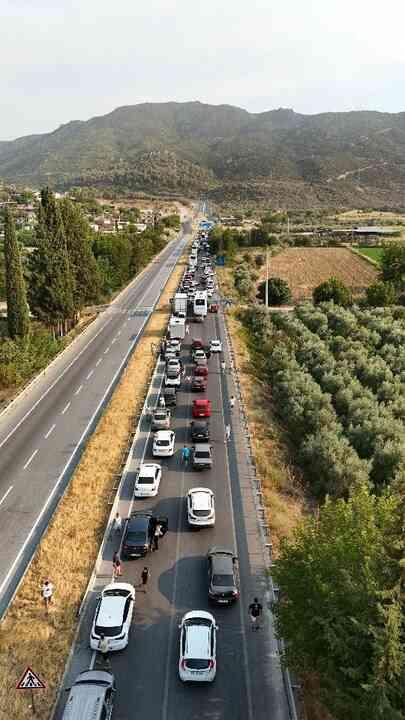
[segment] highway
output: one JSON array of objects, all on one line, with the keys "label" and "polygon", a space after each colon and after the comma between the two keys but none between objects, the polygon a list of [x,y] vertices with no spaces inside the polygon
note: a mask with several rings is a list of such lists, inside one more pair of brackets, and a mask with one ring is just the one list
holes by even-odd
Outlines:
[{"label": "highway", "polygon": [[50,515],[64,491],[74,468],[105,404],[110,396],[154,306],[186,243],[190,239],[191,226],[188,220],[183,226],[178,238],[170,242],[164,250],[72,344],[47,369],[45,373],[0,415],[0,618],[4,612],[49,520]]},{"label": "highway", "polygon": [[[182,358],[186,368],[186,376],[178,393],[178,405],[172,411],[172,426],[176,434],[176,452],[172,458],[153,459],[148,420],[144,417],[130,458],[129,469],[118,507],[123,518],[133,509],[149,508],[169,518],[169,530],[159,544],[159,550],[142,559],[123,562],[122,580],[139,586],[141,569],[147,564],[151,574],[147,592],[137,591],[135,610],[129,645],[125,650],[111,655],[111,668],[116,678],[117,690],[113,720],[148,717],[152,720],[285,720],[290,717],[271,614],[268,608],[268,587],[266,575],[266,559],[250,480],[247,475],[247,456],[246,435],[241,424],[238,404],[231,412],[228,399],[234,390],[232,374],[221,372],[218,354],[209,359],[208,389],[205,394],[190,393],[188,378],[192,371],[190,347],[192,337],[201,337],[206,344],[212,338],[225,337],[223,315],[209,314],[203,324],[190,323],[191,332],[182,350]],[[217,675],[214,683],[194,686],[183,684],[178,678],[179,622],[185,611],[206,609],[213,613],[219,626],[217,641]],[[236,550],[239,560],[241,595],[239,602],[230,607],[213,606],[208,602],[206,552],[211,545],[224,545]],[[113,551],[119,548],[119,539],[111,535],[93,589],[90,594],[74,650],[63,685],[68,687],[79,672],[91,666],[102,667],[102,662],[89,648],[89,635],[97,596],[103,586],[111,580],[111,559]],[[204,396],[211,400],[213,409],[210,425],[214,462],[212,470],[195,472],[181,464],[181,450],[184,444],[191,445],[190,428],[192,399]],[[187,527],[185,499],[188,489],[194,486],[207,486],[216,493],[216,523],[214,528],[191,530]],[[132,491],[136,469],[143,459],[161,463],[165,470],[157,498],[146,500],[132,500]],[[248,606],[256,594],[265,606],[264,627],[258,632],[252,632],[248,616]],[[155,403],[162,378],[164,363],[160,363],[150,391],[149,404]],[[61,720],[66,693],[62,692],[53,720]],[[230,443],[225,443],[225,424],[230,422],[232,429]]]}]

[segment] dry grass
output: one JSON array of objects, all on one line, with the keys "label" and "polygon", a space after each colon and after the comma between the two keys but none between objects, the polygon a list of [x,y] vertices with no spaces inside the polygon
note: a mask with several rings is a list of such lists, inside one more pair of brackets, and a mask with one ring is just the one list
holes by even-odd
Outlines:
[{"label": "dry grass", "polygon": [[[151,342],[158,342],[166,328],[170,311],[169,300],[177,285],[185,265],[184,260],[179,263],[167,285],[157,309],[149,320],[144,334],[112,399],[86,449],[65,495],[10,609],[0,628],[0,720],[28,720],[32,715],[27,694],[15,691],[15,684],[26,665],[30,665],[47,683],[47,689],[36,693],[37,715],[42,718],[48,718],[54,701],[77,625],[76,613],[93,568],[109,511],[108,499],[114,483],[114,475],[120,469],[130,431],[137,419],[155,362],[150,351]],[[55,602],[48,616],[41,603],[40,590],[45,578],[51,579],[55,587]]]}]

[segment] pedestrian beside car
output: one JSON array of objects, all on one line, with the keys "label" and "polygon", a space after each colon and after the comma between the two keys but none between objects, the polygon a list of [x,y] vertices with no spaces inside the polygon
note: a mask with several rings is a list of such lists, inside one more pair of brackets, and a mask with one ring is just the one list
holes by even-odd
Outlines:
[{"label": "pedestrian beside car", "polygon": [[185,334],[188,335],[189,335],[190,329],[188,324],[186,324],[185,327]]},{"label": "pedestrian beside car", "polygon": [[157,523],[154,531],[153,540],[153,545],[152,550],[156,552],[159,548],[159,538],[162,537],[163,533],[162,532],[162,528],[160,523]]},{"label": "pedestrian beside car", "polygon": [[189,461],[190,455],[190,449],[186,446],[184,446],[182,450],[182,459],[183,463],[187,466]]},{"label": "pedestrian beside car", "polygon": [[260,630],[260,618],[262,614],[263,609],[261,604],[259,603],[258,598],[254,598],[253,602],[249,606],[249,611],[251,623],[252,630]]},{"label": "pedestrian beside car", "polygon": [[231,435],[231,428],[230,424],[227,424],[225,427],[225,442],[229,442]]},{"label": "pedestrian beside car", "polygon": [[145,593],[147,590],[147,586],[150,575],[150,571],[149,571],[148,567],[145,566],[142,571],[141,575],[141,579],[142,587]]},{"label": "pedestrian beside car", "polygon": [[231,395],[229,403],[230,403],[230,407],[231,411],[233,410],[235,405],[236,399],[233,395]]},{"label": "pedestrian beside car", "polygon": [[98,645],[98,652],[101,654],[104,664],[108,666],[110,665],[109,656],[109,645],[108,640],[103,633],[102,635],[101,633],[100,638]]},{"label": "pedestrian beside car", "polygon": [[113,570],[114,578],[119,577],[122,575],[122,567],[120,558],[118,553],[116,551],[113,556]]},{"label": "pedestrian beside car", "polygon": [[221,363],[220,364],[222,373],[223,372],[225,372],[226,368],[226,364],[224,359],[221,359]]},{"label": "pedestrian beside car", "polygon": [[52,583],[48,580],[47,580],[43,583],[42,590],[42,596],[46,610],[49,612],[49,607],[53,600],[54,587]]},{"label": "pedestrian beside car", "polygon": [[165,400],[163,395],[161,395],[159,399],[159,407],[164,408],[165,408]]},{"label": "pedestrian beside car", "polygon": [[113,532],[116,533],[121,533],[122,529],[122,519],[119,513],[120,512],[117,512],[113,520]]}]

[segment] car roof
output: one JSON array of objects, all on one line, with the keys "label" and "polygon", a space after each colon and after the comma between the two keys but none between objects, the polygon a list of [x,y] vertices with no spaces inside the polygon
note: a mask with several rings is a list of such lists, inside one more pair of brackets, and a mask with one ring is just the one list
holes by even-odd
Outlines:
[{"label": "car roof", "polygon": [[169,439],[172,437],[173,433],[173,431],[171,430],[159,430],[155,432],[155,435],[156,439]]},{"label": "car roof", "polygon": [[70,691],[66,707],[69,712],[69,717],[76,718],[99,718],[107,689],[114,684],[114,676],[107,672],[95,671],[81,673],[77,678]]},{"label": "car roof", "polygon": [[192,421],[192,424],[194,428],[207,428],[209,425],[209,421],[205,419],[196,419]]},{"label": "car roof", "polygon": [[210,640],[210,627],[206,625],[187,626],[187,641],[184,654],[185,658],[197,658],[202,659],[211,657]]},{"label": "car roof", "polygon": [[201,406],[206,406],[211,402],[207,399],[195,399],[193,402],[194,405]]},{"label": "car roof", "polygon": [[106,597],[102,597],[97,615],[97,619],[96,622],[98,626],[105,627],[114,627],[122,624],[124,611],[127,598],[123,596],[108,596]]},{"label": "car roof", "polygon": [[161,470],[160,465],[151,463],[150,464],[146,463],[140,466],[139,471],[139,475],[141,475],[144,477],[154,477],[155,475],[156,470]]},{"label": "car roof", "polygon": [[194,450],[197,451],[202,451],[206,452],[207,450],[211,450],[211,446],[209,444],[205,443],[195,443],[194,446]]},{"label": "car roof", "polygon": [[217,574],[233,574],[233,558],[228,555],[215,555],[211,556],[213,572]]},{"label": "car roof", "polygon": [[211,500],[213,497],[213,493],[210,489],[206,488],[193,488],[189,490],[189,495],[191,496],[193,508],[203,510],[211,508]]}]

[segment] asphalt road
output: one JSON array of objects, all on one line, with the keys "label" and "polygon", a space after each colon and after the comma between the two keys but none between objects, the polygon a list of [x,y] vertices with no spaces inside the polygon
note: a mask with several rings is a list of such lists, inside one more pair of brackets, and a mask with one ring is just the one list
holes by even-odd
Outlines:
[{"label": "asphalt road", "polygon": [[6,608],[48,522],[51,513],[63,492],[88,438],[129,357],[158,298],[190,235],[191,227],[187,221],[176,240],[171,242],[151,265],[123,291],[109,309],[102,313],[47,370],[39,380],[0,416],[0,617]]},{"label": "asphalt road", "polygon": [[[123,562],[123,580],[138,586],[143,565],[147,565],[152,573],[147,592],[138,591],[129,645],[124,651],[111,655],[111,665],[118,687],[113,720],[128,720],[135,717],[157,720],[286,720],[290,717],[279,661],[271,614],[267,607],[265,559],[250,485],[246,478],[246,459],[245,438],[239,422],[239,407],[235,406],[230,419],[229,396],[234,390],[231,376],[220,371],[219,356],[212,356],[209,361],[209,375],[206,396],[211,399],[213,411],[210,423],[214,462],[213,470],[197,472],[184,468],[180,461],[181,449],[185,443],[192,444],[189,433],[192,400],[202,395],[190,392],[186,379],[178,393],[178,406],[174,409],[172,426],[176,433],[176,452],[173,458],[156,459],[165,467],[159,493],[156,499],[133,501],[134,509],[151,508],[169,518],[169,531],[159,544],[159,550],[142,559]],[[182,684],[178,677],[179,622],[183,614],[192,609],[205,609],[213,612],[219,626],[217,641],[217,676],[215,682],[209,685],[193,686]],[[228,546],[238,551],[241,586],[241,601],[230,607],[212,606],[208,603],[206,553],[209,547],[215,544]],[[113,550],[118,548],[119,539],[113,537],[106,550],[104,566],[100,571],[95,590],[91,595],[65,682],[68,686],[76,674],[98,660],[88,649],[89,635],[97,592],[111,579],[111,558]],[[185,495],[192,486],[208,486],[216,493],[216,523],[214,528],[190,531],[186,522]],[[152,460],[151,440],[144,420],[134,451],[127,483],[121,498],[120,512],[124,517],[131,509],[131,491],[136,467],[142,459]],[[202,337],[204,341],[223,335],[223,318],[210,314],[203,324],[192,324],[188,344],[182,353],[188,377],[192,369],[189,347],[192,337]],[[266,608],[263,628],[258,632],[251,632],[247,607],[257,593]],[[224,441],[224,427],[229,421],[233,427],[229,445]],[[54,720],[60,720],[65,696],[63,692]],[[154,398],[161,380],[159,373],[154,380]]]}]

